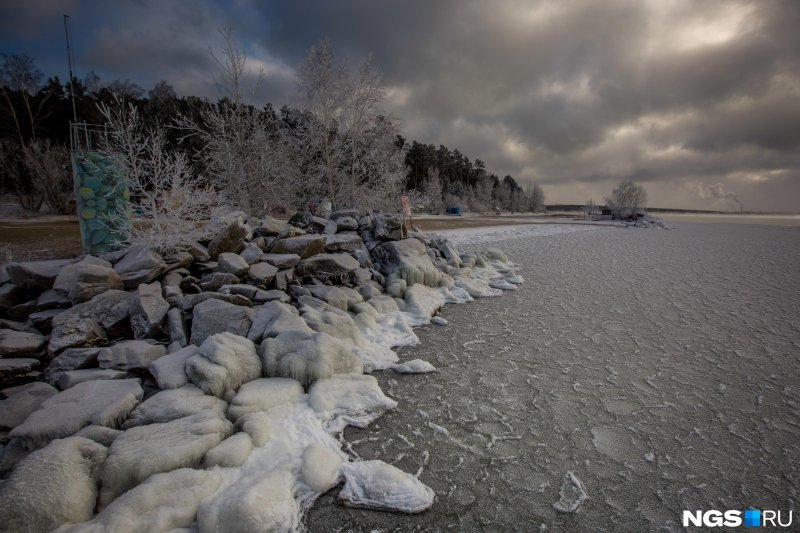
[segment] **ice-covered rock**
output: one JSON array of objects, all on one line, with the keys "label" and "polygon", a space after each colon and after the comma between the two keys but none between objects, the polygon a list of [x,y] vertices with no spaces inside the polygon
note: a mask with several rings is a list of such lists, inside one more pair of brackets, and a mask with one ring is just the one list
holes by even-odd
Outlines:
[{"label": "ice-covered rock", "polygon": [[569,471],[564,474],[561,488],[559,492],[559,500],[552,506],[558,511],[564,513],[572,513],[577,511],[578,509],[588,497],[580,480],[575,476],[573,472]]},{"label": "ice-covered rock", "polygon": [[76,436],[88,439],[107,447],[116,439],[116,437],[123,433],[122,431],[103,426],[93,424],[85,427],[73,435]]},{"label": "ice-covered rock", "polygon": [[435,372],[436,368],[428,362],[420,359],[415,359],[399,364],[392,365],[392,370],[399,373],[414,374]]},{"label": "ice-covered rock", "polygon": [[220,417],[224,415],[227,406],[226,402],[218,398],[204,394],[201,390],[190,384],[177,389],[165,390],[157,393],[138,405],[121,427],[126,430],[133,427],[157,423],[164,423],[202,412],[210,413]]},{"label": "ice-covered rock", "polygon": [[208,337],[200,347],[199,353],[190,357],[186,363],[186,372],[190,381],[204,392],[221,398],[229,391],[234,392],[243,384],[260,377],[262,372],[262,364],[261,360],[256,352],[255,345],[248,339],[229,332],[223,332]]},{"label": "ice-covered rock", "polygon": [[410,286],[416,283],[420,283],[427,286],[436,287],[441,284],[443,275],[432,263],[424,244],[417,239],[410,238],[383,243],[372,251],[373,259],[378,263],[381,272],[385,275],[396,274]]},{"label": "ice-covered rock", "polygon": [[247,433],[250,437],[254,446],[259,447],[263,446],[269,441],[272,436],[272,425],[271,418],[265,411],[259,411],[240,415],[235,424],[235,430]]},{"label": "ice-covered rock", "polygon": [[145,340],[123,340],[109,347],[101,349],[97,357],[99,367],[103,369],[113,369],[125,371],[136,369],[145,369],[156,360],[166,354],[166,348],[159,344]]},{"label": "ice-covered rock", "polygon": [[30,414],[38,409],[45,400],[58,393],[58,390],[48,384],[40,382],[36,382],[24,386],[7,399],[0,401],[0,431],[7,431],[12,429],[23,422]]},{"label": "ice-covered rock", "polygon": [[381,461],[360,461],[341,465],[340,470],[345,480],[345,484],[339,495],[339,500],[348,506],[380,510],[388,510],[409,513],[419,513],[431,507],[434,500],[434,492],[412,475]]},{"label": "ice-covered rock", "polygon": [[303,453],[302,464],[302,479],[312,490],[323,493],[330,489],[338,483],[340,479],[340,467],[343,462],[341,455],[335,452],[329,448],[317,443],[308,446]]},{"label": "ice-covered rock", "polygon": [[5,532],[49,532],[65,524],[84,522],[91,519],[97,496],[96,484],[107,450],[104,446],[78,436],[54,441],[42,449],[32,453],[20,462],[10,476],[0,487],[0,529]]},{"label": "ice-covered rock", "polygon": [[251,309],[229,303],[216,299],[209,299],[199,304],[194,307],[190,343],[200,346],[208,337],[221,332],[229,332],[237,335],[246,336],[251,326],[254,313]]},{"label": "ice-covered rock", "polygon": [[142,283],[149,283],[157,279],[165,270],[166,264],[160,254],[146,245],[135,245],[130,247],[121,260],[114,265],[114,269],[119,275],[126,289],[133,289]]},{"label": "ice-covered rock", "polygon": [[231,401],[227,413],[229,419],[235,421],[245,414],[268,410],[281,404],[300,400],[304,395],[304,390],[301,384],[297,380],[286,378],[261,378],[242,385],[238,392]]},{"label": "ice-covered rock", "polygon": [[189,379],[186,370],[186,363],[188,359],[199,352],[199,347],[193,345],[189,345],[173,353],[165,355],[155,360],[149,367],[150,372],[156,380],[160,389],[177,389],[189,383]]},{"label": "ice-covered rock", "polygon": [[325,333],[311,333],[303,331],[289,331],[272,338],[265,339],[258,349],[263,362],[264,374],[269,377],[285,377],[295,379],[307,386],[317,380],[339,374],[362,373],[364,367],[359,357],[353,353],[352,347]]},{"label": "ice-covered rock", "polygon": [[88,368],[63,372],[58,378],[54,385],[61,390],[66,390],[78,384],[89,381],[102,380],[111,380],[126,379],[132,376],[125,371],[112,369]]},{"label": "ice-covered rock", "polygon": [[246,533],[268,531],[295,531],[300,526],[298,508],[293,495],[294,478],[288,468],[267,472],[262,476],[253,476],[229,486],[215,496],[203,502],[197,514],[197,526],[200,533]]},{"label": "ice-covered rock", "polygon": [[45,343],[45,338],[41,335],[37,333],[17,331],[9,329],[0,329],[0,357],[23,357],[32,355],[39,351]]},{"label": "ice-covered rock", "polygon": [[247,432],[242,431],[229,437],[208,452],[205,457],[205,464],[206,468],[211,468],[217,466],[230,468],[242,465],[247,459],[253,448],[253,440]]},{"label": "ice-covered rock", "polygon": [[217,267],[219,271],[232,274],[238,277],[240,277],[247,273],[249,268],[249,264],[241,255],[229,252],[225,252],[220,254],[217,259],[218,265]]},{"label": "ice-covered rock", "polygon": [[136,339],[140,339],[160,337],[164,335],[163,324],[170,306],[162,295],[162,285],[156,281],[150,284],[140,284],[134,292],[130,304],[130,319],[133,332]]},{"label": "ice-covered rock", "polygon": [[214,494],[222,482],[222,475],[217,472],[184,468],[169,472],[154,475],[116,499],[91,521],[61,529],[57,533],[96,533],[115,532],[136,533],[164,533],[190,527],[194,521],[201,501]]},{"label": "ice-covered rock", "polygon": [[306,287],[314,297],[324,301],[334,307],[346,311],[348,310],[348,295],[340,287],[325,285],[307,285]]},{"label": "ice-covered rock", "polygon": [[102,472],[98,505],[101,510],[120,495],[142,482],[152,475],[188,467],[200,466],[207,452],[216,446],[232,433],[232,424],[216,413],[200,413],[164,423],[154,423],[129,429],[115,439],[111,446]]},{"label": "ice-covered rock", "polygon": [[123,289],[123,283],[120,277],[109,262],[93,256],[87,256],[80,261],[61,268],[53,286],[55,292],[67,298],[74,304],[86,301],[110,289]]},{"label": "ice-covered rock", "polygon": [[349,374],[351,375],[335,375],[331,377],[319,380],[310,388],[308,397],[309,405],[326,421],[325,425],[327,432],[341,432],[348,424],[357,427],[365,427],[387,410],[395,408],[397,403],[383,394],[377,381],[373,376]]},{"label": "ice-covered rock", "polygon": [[498,288],[491,288],[490,283],[480,279],[476,279],[459,277],[455,279],[455,286],[462,288],[473,298],[494,297],[502,295],[502,290]]},{"label": "ice-covered rock", "polygon": [[324,236],[310,234],[312,235],[303,235],[295,237],[283,238],[279,240],[275,243],[270,251],[271,254],[295,254],[304,259],[323,252],[326,240]]},{"label": "ice-covered rock", "polygon": [[508,259],[505,253],[501,250],[497,248],[487,248],[484,253],[490,260],[494,260],[499,261],[503,263],[507,263]]},{"label": "ice-covered rock", "polygon": [[271,301],[257,308],[256,314],[247,337],[255,343],[260,343],[263,338],[267,338],[274,337],[282,333],[289,331],[311,331],[307,324],[294,307],[278,301]]},{"label": "ice-covered rock", "polygon": [[25,421],[10,432],[8,436],[19,439],[29,450],[41,448],[53,440],[71,435],[90,423],[115,428],[119,426],[143,397],[143,392],[138,379],[114,380],[100,380],[83,382],[43,401],[38,410],[29,415]]}]

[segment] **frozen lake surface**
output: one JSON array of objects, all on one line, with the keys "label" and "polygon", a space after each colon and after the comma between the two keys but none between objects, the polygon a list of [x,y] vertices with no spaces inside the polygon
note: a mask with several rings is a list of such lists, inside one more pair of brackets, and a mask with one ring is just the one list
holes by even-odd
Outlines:
[{"label": "frozen lake surface", "polygon": [[[309,531],[435,530],[680,531],[681,510],[764,508],[797,510],[800,480],[800,227],[672,222],[673,231],[589,227],[567,234],[518,234],[495,244],[521,265],[526,282],[518,291],[444,310],[449,326],[418,329],[421,345],[399,350],[401,359],[425,358],[439,370],[423,376],[376,372],[384,391],[400,404],[365,430],[347,429],[345,438],[363,459],[380,459],[414,473],[437,493],[433,509],[413,516],[345,508],[335,504],[336,489],[321,498],[305,518]],[[575,513],[559,513],[553,508],[568,470],[581,482],[588,498]]]}]

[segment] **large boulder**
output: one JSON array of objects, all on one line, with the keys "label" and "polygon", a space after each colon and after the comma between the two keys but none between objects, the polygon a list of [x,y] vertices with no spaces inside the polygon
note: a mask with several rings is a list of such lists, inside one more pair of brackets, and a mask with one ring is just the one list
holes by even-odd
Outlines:
[{"label": "large boulder", "polygon": [[348,254],[342,253],[336,254],[321,254],[301,260],[295,268],[295,273],[301,277],[313,277],[323,280],[331,278],[342,277],[361,267],[358,261]]},{"label": "large boulder", "polygon": [[271,301],[257,308],[256,314],[251,327],[247,336],[253,343],[258,343],[264,338],[274,337],[284,332],[293,330],[306,331],[310,332],[311,330],[295,308],[279,301]]},{"label": "large boulder", "polygon": [[[67,320],[60,320],[58,324],[54,324],[48,345],[48,353],[52,356],[56,355],[65,350],[71,348],[80,348],[98,346],[105,346],[108,342],[108,338],[104,330],[96,320],[89,318],[82,318],[78,316],[70,316]],[[53,320],[54,322],[61,315],[57,315]]]},{"label": "large boulder", "polygon": [[21,357],[30,356],[35,354],[45,345],[45,338],[37,333],[17,331],[9,329],[0,329],[0,358]]},{"label": "large boulder", "polygon": [[326,238],[321,235],[303,235],[296,237],[284,238],[279,240],[275,243],[270,251],[273,254],[294,254],[298,255],[302,258],[306,258],[323,252],[325,246]]},{"label": "large boulder", "polygon": [[97,483],[107,452],[106,447],[85,438],[73,437],[52,442],[44,448],[31,454],[20,462],[5,483],[0,486],[0,515],[2,519],[1,530],[9,532],[45,532],[54,530],[65,524],[86,522],[92,518],[97,498]]},{"label": "large boulder", "polygon": [[160,254],[146,245],[141,244],[133,246],[128,250],[120,261],[115,264],[114,268],[122,280],[123,284],[126,289],[132,289],[143,283],[149,283],[155,280],[163,273],[166,268],[166,264]]},{"label": "large boulder", "polygon": [[156,344],[142,340],[124,340],[100,351],[97,357],[99,367],[105,369],[113,369],[127,371],[138,369],[145,369],[156,360],[166,354],[166,348],[160,344]]},{"label": "large boulder", "polygon": [[169,310],[169,305],[162,295],[162,288],[160,283],[156,281],[150,284],[140,284],[134,292],[130,306],[130,321],[134,336],[138,339],[158,337],[165,335],[163,326],[166,315]]},{"label": "large boulder", "polygon": [[13,262],[7,265],[6,270],[11,281],[15,285],[23,289],[37,294],[52,288],[55,281],[62,267],[75,262],[74,258],[67,260],[53,260],[26,262],[19,263]]},{"label": "large boulder", "polygon": [[248,227],[243,224],[240,220],[237,219],[230,222],[213,237],[208,246],[208,254],[212,260],[216,260],[221,253],[231,252],[236,253],[244,248],[244,241],[249,231]]},{"label": "large boulder", "polygon": [[143,397],[143,391],[138,379],[110,381],[106,380],[86,381],[45,400],[37,411],[31,414],[23,423],[12,430],[8,436],[19,439],[29,450],[38,449],[48,444],[52,440],[72,435],[84,427],[93,424],[114,428],[119,426]]},{"label": "large boulder", "polygon": [[246,336],[251,326],[254,313],[252,309],[215,299],[210,299],[200,303],[194,307],[191,332],[191,344],[200,345],[210,336],[222,332],[228,332],[242,336]]},{"label": "large boulder", "polygon": [[407,239],[385,242],[374,249],[372,253],[374,259],[378,264],[381,273],[385,275],[396,274],[410,286],[416,283],[420,283],[429,286],[438,286],[442,281],[443,275],[432,263],[424,244],[416,239]]},{"label": "large boulder", "polygon": [[96,296],[87,302],[84,302],[64,311],[53,318],[52,323],[54,330],[62,324],[76,320],[87,319],[96,320],[111,339],[127,336],[130,331],[129,313],[132,294],[125,291],[111,289]]},{"label": "large boulder", "polygon": [[119,275],[112,267],[110,263],[94,256],[86,256],[82,261],[62,267],[53,285],[54,291],[68,298],[74,304],[90,300],[95,296],[111,289],[123,289],[123,282]]},{"label": "large boulder", "polygon": [[399,240],[404,238],[402,222],[395,216],[384,214],[375,214],[373,221],[373,229],[375,238],[384,241]]},{"label": "large boulder", "polygon": [[265,236],[270,237],[279,235],[287,226],[287,222],[267,216],[262,220],[261,224],[253,233],[259,236]]}]

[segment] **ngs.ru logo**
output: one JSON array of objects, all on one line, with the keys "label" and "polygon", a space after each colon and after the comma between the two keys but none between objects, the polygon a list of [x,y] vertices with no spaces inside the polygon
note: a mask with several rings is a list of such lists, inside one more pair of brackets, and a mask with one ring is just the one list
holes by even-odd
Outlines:
[{"label": "ngs.ru logo", "polygon": [[743,525],[747,527],[789,527],[793,523],[793,511],[780,511],[751,509],[743,511],[734,510],[720,511],[716,510],[700,511],[683,511],[683,526],[687,527],[691,525],[701,527],[737,527]]}]

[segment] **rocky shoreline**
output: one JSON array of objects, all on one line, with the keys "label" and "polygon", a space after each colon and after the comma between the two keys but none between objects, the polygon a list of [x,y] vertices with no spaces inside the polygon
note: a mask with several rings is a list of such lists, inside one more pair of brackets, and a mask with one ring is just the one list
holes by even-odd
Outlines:
[{"label": "rocky shoreline", "polygon": [[434,493],[411,475],[379,461],[355,461],[345,454],[338,436],[347,425],[363,427],[397,404],[382,393],[370,371],[427,372],[436,370],[424,360],[400,362],[392,347],[419,343],[411,327],[446,322],[435,315],[443,306],[513,290],[522,280],[502,252],[460,253],[445,239],[407,231],[395,216],[349,210],[332,213],[328,219],[301,212],[287,222],[233,213],[208,225],[200,236],[164,253],[143,244],[99,257],[9,264],[0,274],[0,435],[3,445],[0,457],[0,513],[6,518],[3,531],[102,531],[107,529],[161,531],[193,526],[200,531],[294,530],[316,497],[345,481],[339,497],[346,505],[418,513],[433,505]]}]

